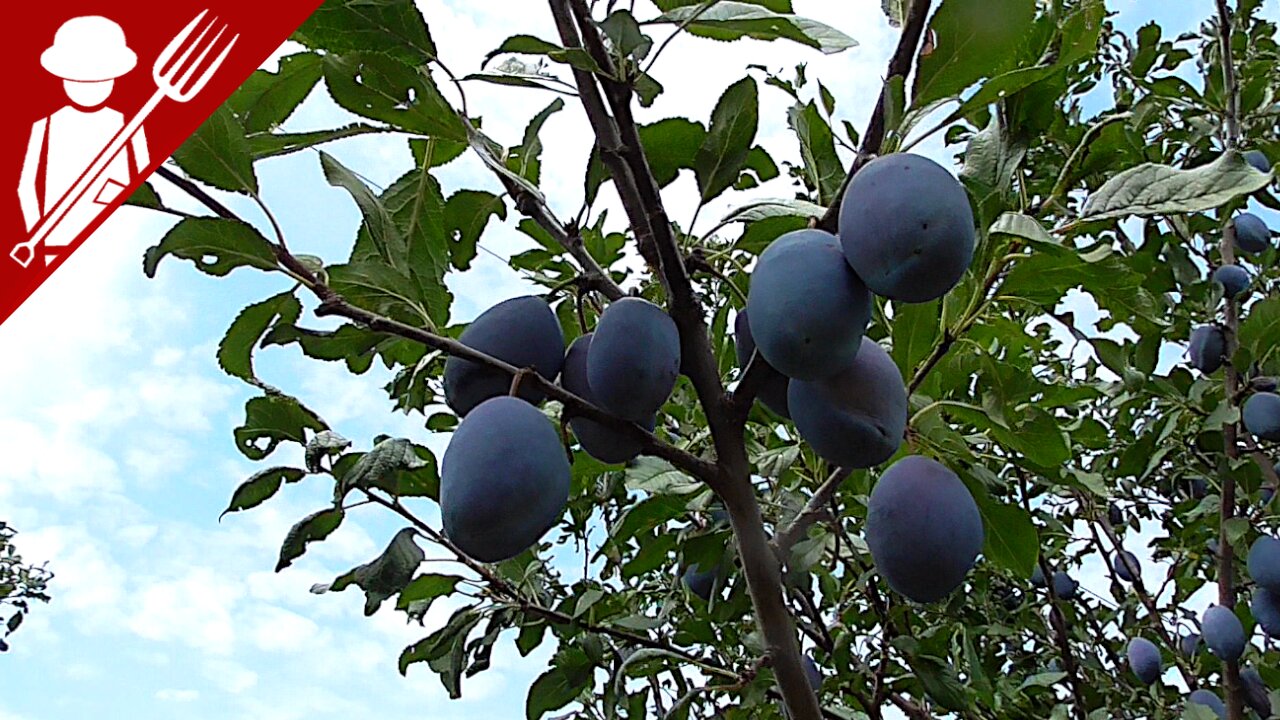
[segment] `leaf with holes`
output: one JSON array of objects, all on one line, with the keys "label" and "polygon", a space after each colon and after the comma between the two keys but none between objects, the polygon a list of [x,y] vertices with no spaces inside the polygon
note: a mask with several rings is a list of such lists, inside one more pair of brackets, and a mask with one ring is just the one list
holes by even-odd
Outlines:
[{"label": "leaf with holes", "polygon": [[238,267],[252,267],[264,270],[276,270],[277,266],[271,244],[255,229],[242,221],[211,217],[195,217],[184,219],[167,232],[159,243],[145,251],[143,270],[148,277],[154,278],[159,262],[169,255],[192,261],[200,271],[213,276],[224,276]]}]

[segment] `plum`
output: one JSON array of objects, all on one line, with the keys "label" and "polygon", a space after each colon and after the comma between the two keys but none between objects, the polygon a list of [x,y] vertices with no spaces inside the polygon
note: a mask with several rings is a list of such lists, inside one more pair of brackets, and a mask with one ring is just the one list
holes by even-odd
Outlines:
[{"label": "plum", "polygon": [[680,372],[681,352],[679,332],[675,323],[661,308],[641,298],[627,297],[613,302],[603,312],[596,326],[587,360],[587,381],[601,407],[625,419],[635,422],[648,422],[669,398]]},{"label": "plum", "polygon": [[848,263],[874,293],[899,302],[922,303],[941,297],[958,283],[971,263],[975,246],[975,223],[967,192],[951,172],[934,161],[920,155],[901,153],[882,156],[866,164],[851,180],[842,199],[838,224],[841,243]]},{"label": "plum", "polygon": [[1205,643],[1213,654],[1224,661],[1234,661],[1239,659],[1245,647],[1246,640],[1242,624],[1232,610],[1224,606],[1215,605],[1208,608],[1203,614],[1201,624],[1201,632]]},{"label": "plum", "polygon": [[[460,335],[458,342],[519,368],[534,368],[544,379],[553,380],[560,371],[565,351],[563,332],[558,320],[546,301],[534,296],[522,296],[501,302],[482,313]],[[465,416],[475,407],[485,400],[508,393],[512,383],[511,375],[495,368],[451,355],[446,361],[444,371],[444,391],[447,405],[460,416]],[[518,396],[532,403],[540,403],[546,396],[531,383],[522,383]]]},{"label": "plum", "polygon": [[773,242],[761,255],[752,275],[747,304],[749,328],[758,352],[778,371],[792,379],[815,380],[827,378],[848,367],[860,349],[862,337],[870,319],[873,302],[870,292],[845,261],[836,236],[819,230],[805,229],[785,234]]},{"label": "plum", "polygon": [[1034,568],[1031,575],[1030,580],[1031,585],[1038,588],[1046,586],[1044,571],[1038,563]]},{"label": "plum", "polygon": [[1242,294],[1249,288],[1251,280],[1248,271],[1239,265],[1231,264],[1218,267],[1212,274],[1212,281],[1222,286],[1224,296],[1228,298],[1234,298]]},{"label": "plum", "polygon": [[1197,633],[1189,633],[1181,636],[1179,643],[1179,649],[1184,657],[1191,658],[1195,656],[1198,652],[1201,640],[1201,636]]},{"label": "plum", "polygon": [[1207,707],[1223,720],[1227,718],[1227,713],[1225,705],[1219,696],[1213,692],[1205,689],[1197,689],[1189,694],[1187,700],[1188,704],[1199,704]]},{"label": "plum", "polygon": [[1271,171],[1271,163],[1265,154],[1259,150],[1255,149],[1243,152],[1243,159],[1250,165],[1259,171],[1265,173]]},{"label": "plum", "polygon": [[1108,521],[1111,525],[1116,526],[1124,524],[1124,515],[1122,510],[1116,504],[1112,503],[1108,505]]},{"label": "plum", "polygon": [[802,658],[802,664],[805,676],[814,692],[816,693],[820,691],[823,683],[823,674],[813,659],[805,654]]},{"label": "plum", "polygon": [[1152,642],[1144,638],[1135,637],[1128,643],[1127,654],[1130,667],[1134,673],[1144,684],[1149,685],[1153,683],[1160,677],[1162,670],[1162,662],[1160,652]]},{"label": "plum", "polygon": [[1247,556],[1247,567],[1250,575],[1257,584],[1275,594],[1280,595],[1280,539],[1267,535],[1261,535],[1253,542]]},{"label": "plum", "polygon": [[699,565],[695,563],[686,568],[682,576],[682,581],[691,592],[705,601],[709,601],[715,588],[719,573],[719,566],[714,567],[706,571],[701,571]]},{"label": "plum", "polygon": [[850,366],[828,379],[819,381],[792,380],[788,393],[788,406],[797,431],[819,456],[836,466],[851,468],[868,468],[884,462],[896,453],[903,439],[908,415],[907,391],[899,370],[887,352],[876,342],[864,337],[859,351]]},{"label": "plum", "polygon": [[932,459],[914,455],[901,459],[882,474],[869,496],[866,526],[866,541],[877,569],[893,590],[919,603],[929,603],[939,600],[958,588],[974,564],[984,541],[984,528],[976,502],[968,489],[954,472]]},{"label": "plum", "polygon": [[1242,410],[1242,416],[1245,427],[1251,433],[1260,438],[1271,441],[1280,441],[1280,395],[1269,392],[1260,392],[1252,395],[1246,400]]},{"label": "plum", "polygon": [[1203,325],[1198,327],[1191,333],[1188,350],[1191,365],[1205,374],[1211,374],[1222,366],[1226,350],[1226,341],[1225,336],[1221,328],[1215,325]]},{"label": "plum", "polygon": [[1078,584],[1069,574],[1064,571],[1058,571],[1054,573],[1051,582],[1051,586],[1054,596],[1063,600],[1073,600],[1078,589]]},{"label": "plum", "polygon": [[512,396],[499,396],[482,402],[469,413],[452,435],[442,461],[439,502],[444,529],[448,538],[469,556],[482,562],[497,562],[514,556],[534,545],[558,520],[567,505],[570,487],[570,466],[554,423],[535,406]]},{"label": "plum", "polygon": [[1245,703],[1262,718],[1271,718],[1271,704],[1268,690],[1257,669],[1252,667],[1240,670],[1240,677]]},{"label": "plum", "polygon": [[1113,568],[1117,576],[1121,579],[1131,583],[1136,582],[1141,576],[1140,564],[1138,559],[1131,551],[1124,551],[1113,558]]},{"label": "plum", "polygon": [[[789,379],[773,368],[773,372],[760,387],[757,394],[757,399],[773,412],[785,418],[790,419],[788,407],[788,393]],[[751,332],[747,310],[743,309],[737,313],[734,326],[735,332],[734,338],[737,361],[740,368],[745,370],[756,348]],[[767,364],[762,354],[758,361]]]},{"label": "plum", "polygon": [[1253,254],[1264,252],[1270,245],[1270,230],[1264,221],[1254,214],[1247,212],[1241,212],[1233,220],[1235,231],[1236,245],[1243,251]]},{"label": "plum", "polygon": [[[574,417],[568,421],[583,450],[596,459],[608,464],[623,463],[636,457],[642,449],[641,442],[619,430],[583,417]],[[560,383],[566,390],[594,404],[598,404],[587,380],[587,365],[593,334],[588,333],[574,340],[566,355]],[[655,417],[651,417],[641,425],[651,432],[655,426]]]},{"label": "plum", "polygon": [[1251,613],[1254,619],[1268,637],[1275,639],[1280,639],[1280,597],[1272,593],[1264,587],[1259,586],[1254,588],[1250,608]]}]

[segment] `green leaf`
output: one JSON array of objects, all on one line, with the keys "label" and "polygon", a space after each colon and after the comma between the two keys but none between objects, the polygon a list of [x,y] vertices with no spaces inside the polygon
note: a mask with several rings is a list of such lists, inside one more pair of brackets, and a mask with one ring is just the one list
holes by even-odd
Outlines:
[{"label": "green leaf", "polygon": [[400,591],[397,601],[397,609],[405,611],[412,617],[422,617],[436,598],[454,594],[457,584],[464,579],[459,576],[439,574],[424,574],[416,577]]},{"label": "green leaf", "polygon": [[309,132],[287,133],[257,132],[247,137],[250,153],[255,161],[272,157],[282,156],[342,139],[369,134],[378,134],[392,132],[390,128],[375,126],[363,123],[352,123],[336,128]]},{"label": "green leaf", "polygon": [[346,190],[356,202],[364,219],[362,229],[366,231],[382,262],[402,273],[407,270],[407,246],[404,238],[379,197],[353,172],[327,153],[320,151],[319,156],[325,179],[330,185]]},{"label": "green leaf", "polygon": [[[421,324],[423,320],[431,317],[419,297],[420,289],[409,277],[378,261],[368,261],[335,265],[328,268],[331,288],[356,306],[412,324]],[[443,306],[447,310],[447,294]]]},{"label": "green leaf", "polygon": [[1252,357],[1259,362],[1266,360],[1273,351],[1280,339],[1280,297],[1273,296],[1259,300],[1249,307],[1247,317],[1239,324],[1239,346],[1248,349]]},{"label": "green leaf", "polygon": [[526,717],[530,720],[540,720],[545,713],[561,708],[573,701],[578,695],[589,687],[592,676],[590,670],[579,667],[564,668],[560,667],[553,667],[538,677],[529,688],[526,703]]},{"label": "green leaf", "polygon": [[804,165],[805,177],[811,187],[818,192],[820,203],[828,206],[835,200],[846,173],[845,169],[836,152],[834,134],[816,105],[812,102],[792,106],[788,115],[788,124],[793,129],[800,144],[800,150]]},{"label": "green leaf", "polygon": [[211,217],[185,218],[167,232],[160,242],[146,251],[143,266],[145,274],[153,279],[159,262],[169,255],[192,261],[200,271],[213,276],[224,276],[238,267],[253,267],[264,270],[276,270],[277,266],[271,244],[255,229],[242,221]]},{"label": "green leaf", "polygon": [[507,158],[507,166],[515,173],[525,178],[535,185],[540,182],[540,158],[543,147],[539,135],[544,124],[551,115],[563,109],[565,104],[561,98],[557,98],[533,118],[527,125],[521,146],[512,149]]},{"label": "green leaf", "polygon": [[378,488],[393,494],[399,494],[395,473],[401,470],[413,471],[423,468],[428,465],[416,452],[414,444],[406,438],[391,438],[382,441],[361,457],[351,469],[340,476],[335,493],[337,498],[345,496],[350,490],[358,488]]},{"label": "green leaf", "polygon": [[556,62],[567,64],[575,68],[597,74],[608,75],[583,48],[566,48],[530,35],[517,35],[508,38],[496,49],[487,53],[481,66],[487,65],[494,57],[503,54],[528,54],[545,56]]},{"label": "green leaf", "polygon": [[351,445],[351,441],[330,430],[324,430],[312,436],[305,446],[304,461],[308,472],[319,473],[323,471],[321,460],[325,457],[339,454]]},{"label": "green leaf", "polygon": [[280,322],[291,323],[297,320],[301,312],[301,304],[291,290],[287,291],[247,307],[238,315],[219,344],[217,355],[219,366],[229,375],[249,381],[256,379],[252,361],[254,348],[267,330],[278,318]]},{"label": "green leaf", "polygon": [[236,445],[245,456],[252,460],[261,460],[270,454],[281,442],[289,441],[305,445],[305,431],[309,429],[316,432],[328,429],[322,421],[294,398],[279,393],[251,398],[245,405],[246,421],[234,430]]},{"label": "green leaf", "polygon": [[999,235],[1007,235],[1015,237],[1034,247],[1042,247],[1059,248],[1062,244],[1046,231],[1038,220],[1025,214],[1013,212],[1005,212],[989,227],[988,234],[992,236]]},{"label": "green leaf", "polygon": [[348,369],[357,374],[364,373],[371,367],[377,347],[389,341],[389,336],[349,324],[340,326],[336,331],[316,331],[285,323],[277,323],[262,340],[261,347],[297,343],[307,357],[328,361],[345,361]]},{"label": "green leaf", "polygon": [[1030,578],[1038,558],[1039,550],[1038,535],[1030,517],[1022,508],[1012,505],[998,503],[983,497],[979,507],[982,516],[985,535],[983,554],[991,562],[1014,573],[1021,578]]},{"label": "green leaf", "polygon": [[327,0],[312,12],[293,34],[293,39],[310,48],[323,50],[330,54],[357,51],[368,51],[388,54],[408,63],[420,65],[436,58],[436,49],[426,23],[414,0]]},{"label": "green leaf", "polygon": [[353,584],[365,590],[366,600],[364,612],[368,617],[378,610],[386,599],[406,588],[416,570],[425,558],[424,551],[413,541],[417,531],[412,528],[404,528],[397,533],[379,557],[340,576],[331,583],[316,585],[311,588],[312,593],[321,594],[331,591],[339,592]]},{"label": "green leaf", "polygon": [[287,534],[281,548],[278,562],[274,571],[279,572],[290,565],[305,552],[307,545],[312,542],[324,540],[340,525],[344,517],[344,511],[340,508],[328,508],[309,515],[294,525]]},{"label": "green leaf", "polygon": [[641,490],[654,494],[684,495],[704,489],[703,484],[694,480],[664,460],[648,456],[642,456],[631,463],[625,474],[626,487],[630,490]]},{"label": "green leaf", "polygon": [[1027,676],[1018,688],[1020,692],[1029,688],[1038,687],[1042,687],[1047,688],[1055,685],[1067,677],[1067,673],[1063,672],[1045,672]]},{"label": "green leaf", "polygon": [[219,107],[173,154],[174,161],[192,178],[222,190],[250,195],[257,194],[258,184],[253,165],[253,160],[244,130],[228,108],[224,105]]},{"label": "green leaf", "polygon": [[125,202],[131,205],[152,209],[159,209],[164,207],[160,198],[154,189],[150,182],[143,182],[130,196]]},{"label": "green leaf", "polygon": [[734,210],[725,216],[720,222],[721,226],[736,222],[751,223],[768,218],[782,217],[821,218],[827,212],[827,207],[800,199],[768,199],[750,203]]},{"label": "green leaf", "polygon": [[652,46],[652,40],[643,34],[639,24],[630,12],[623,10],[616,10],[600,23],[600,27],[610,42],[614,51],[623,57],[634,57],[639,60],[645,59]]},{"label": "green leaf", "polygon": [[721,40],[734,40],[746,37],[767,41],[787,39],[818,49],[825,54],[839,53],[858,44],[854,39],[827,25],[810,19],[777,12],[749,2],[722,0],[700,14],[700,6],[684,6],[671,9],[653,22],[681,25],[692,35]]},{"label": "green leaf", "polygon": [[473,605],[457,610],[445,626],[426,638],[406,648],[401,654],[399,660],[400,674],[405,675],[410,664],[419,662],[436,660],[454,654],[459,645],[463,644],[469,634],[478,624],[483,617]]},{"label": "green leaf", "polygon": [[443,222],[450,239],[449,253],[452,266],[459,270],[467,270],[475,256],[478,242],[491,217],[496,216],[500,221],[507,218],[507,208],[502,198],[487,192],[476,190],[460,190],[448,198],[443,207]]},{"label": "green leaf", "polygon": [[256,70],[225,102],[247,133],[266,131],[285,122],[313,89],[322,76],[322,58],[313,52],[302,52],[280,58],[279,71],[273,72],[261,69]]},{"label": "green leaf", "polygon": [[718,196],[735,183],[749,153],[758,128],[758,89],[754,78],[746,77],[725,90],[713,111],[709,129],[703,142],[696,155],[695,171],[703,203]]},{"label": "green leaf", "polygon": [[280,466],[258,471],[236,489],[226,510],[219,516],[219,520],[228,513],[249,509],[257,506],[274,495],[284,482],[297,482],[305,476],[305,471],[295,468]]},{"label": "green leaf", "polygon": [[914,84],[912,104],[918,107],[939,99],[957,95],[982,77],[990,77],[1006,69],[1016,55],[1017,46],[1028,36],[1036,10],[1036,0],[943,0],[929,23],[934,39],[931,51],[921,56]]},{"label": "green leaf", "polygon": [[[760,6],[777,13],[789,14],[793,12],[792,0],[744,0],[744,2]],[[689,6],[698,6],[703,4],[708,0],[654,0],[654,4],[662,11],[666,12],[677,8]]]},{"label": "green leaf", "polygon": [[[693,169],[700,149],[706,139],[706,130],[700,123],[683,118],[667,118],[651,124],[639,126],[638,131],[652,173],[660,188],[665,187],[676,180],[681,169]],[[611,176],[601,160],[597,149],[593,149],[589,162],[586,180],[587,202],[594,202],[600,186]]]},{"label": "green leaf", "polygon": [[359,116],[384,122],[406,132],[463,142],[467,139],[467,125],[441,94],[424,66],[412,65],[381,53],[354,53],[347,55],[326,55],[324,59],[324,77],[331,96],[340,106]]},{"label": "green leaf", "polygon": [[1183,170],[1165,165],[1146,163],[1126,170],[1115,175],[1089,196],[1083,208],[1081,219],[1089,221],[1120,217],[1194,213],[1216,208],[1234,199],[1254,192],[1268,185],[1272,179],[1272,173],[1263,173],[1250,166],[1236,150],[1228,150],[1211,163],[1189,170]]},{"label": "green leaf", "polygon": [[911,665],[929,697],[945,709],[957,712],[963,712],[968,708],[969,704],[964,684],[960,681],[954,669],[942,660],[929,656],[918,656],[912,659]]},{"label": "green leaf", "polygon": [[930,353],[941,334],[941,301],[914,304],[894,302],[893,306],[892,335],[892,346],[891,355],[904,377],[911,377],[916,366]]}]

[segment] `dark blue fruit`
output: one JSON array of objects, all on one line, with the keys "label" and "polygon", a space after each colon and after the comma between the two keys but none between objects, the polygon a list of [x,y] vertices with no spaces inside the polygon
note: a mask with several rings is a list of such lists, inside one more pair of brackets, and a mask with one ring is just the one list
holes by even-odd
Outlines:
[{"label": "dark blue fruit", "polygon": [[920,456],[909,456],[900,460],[881,475],[869,498],[866,525],[866,541],[877,569],[893,590],[917,602],[927,603],[939,600],[957,588],[973,566],[984,541],[984,530],[978,507],[968,489],[952,471],[934,460]]},{"label": "dark blue fruit", "polygon": [[[544,379],[553,380],[560,371],[565,351],[563,335],[559,321],[545,301],[535,296],[523,296],[501,302],[485,311],[464,330],[458,340],[465,345],[519,368],[533,367]],[[452,356],[446,360],[444,372],[444,389],[447,405],[463,417],[483,401],[493,397],[508,394],[512,381],[511,375],[475,362]],[[539,403],[546,397],[530,383],[522,383],[518,396],[532,403]]]},{"label": "dark blue fruit", "polygon": [[805,654],[802,658],[802,664],[804,673],[815,694],[820,691],[823,683],[823,674],[811,657]]},{"label": "dark blue fruit", "polygon": [[1141,576],[1140,564],[1138,559],[1131,551],[1124,551],[1113,558],[1113,568],[1117,576],[1121,579],[1131,583]]},{"label": "dark blue fruit", "polygon": [[[761,385],[757,394],[757,399],[775,413],[790,420],[787,395],[790,379],[775,370],[773,374]],[[747,310],[740,310],[735,319],[735,351],[739,367],[744,370],[756,348],[750,329]],[[758,359],[763,362],[763,355]]]},{"label": "dark blue fruit", "polygon": [[1074,598],[1078,588],[1078,583],[1073,579],[1064,571],[1058,571],[1054,573],[1051,581],[1052,591],[1055,597],[1064,600],[1070,600]]},{"label": "dark blue fruit", "polygon": [[661,308],[643,299],[628,297],[613,302],[603,312],[596,327],[587,361],[588,382],[601,407],[625,419],[637,422],[646,422],[655,415],[670,396],[679,374],[681,362],[680,338],[676,324]]},{"label": "dark blue fruit", "polygon": [[876,342],[864,337],[859,352],[848,367],[832,377],[821,381],[791,381],[788,397],[791,416],[800,435],[818,455],[833,465],[848,468],[868,468],[884,462],[896,453],[902,441],[908,415],[907,392],[898,368],[886,351]]},{"label": "dark blue fruit", "polygon": [[819,230],[809,229],[787,233],[771,243],[761,256],[752,275],[747,305],[751,335],[760,354],[778,371],[792,379],[817,380],[829,377],[849,366],[859,350],[862,337],[870,319],[872,300],[870,292],[845,261],[836,236]]},{"label": "dark blue fruit", "polygon": [[1243,159],[1250,165],[1259,171],[1265,173],[1271,171],[1271,163],[1264,153],[1257,149],[1246,151],[1243,155]]},{"label": "dark blue fruit", "polygon": [[1153,683],[1160,677],[1162,670],[1162,662],[1159,650],[1153,643],[1144,638],[1137,637],[1128,642],[1127,655],[1130,666],[1134,673],[1144,684],[1149,685]]},{"label": "dark blue fruit", "polygon": [[1222,366],[1226,349],[1225,335],[1217,325],[1202,325],[1193,330],[1190,337],[1188,352],[1191,365],[1205,374],[1211,374]]},{"label": "dark blue fruit", "polygon": [[1251,613],[1254,619],[1268,637],[1275,639],[1280,639],[1280,598],[1263,587],[1254,587],[1250,608]]},{"label": "dark blue fruit", "polygon": [[1188,704],[1197,704],[1205,706],[1209,708],[1220,718],[1224,720],[1227,716],[1225,705],[1219,696],[1213,692],[1205,689],[1199,689],[1190,693],[1187,700]]},{"label": "dark blue fruit", "polygon": [[[642,448],[640,442],[621,431],[582,417],[574,417],[568,422],[584,451],[594,458],[608,464],[623,463],[639,455]],[[588,333],[576,339],[571,345],[566,355],[561,376],[561,385],[570,392],[594,404],[598,404],[587,380],[587,364],[593,333]],[[656,420],[651,416],[642,426],[652,432]]]},{"label": "dark blue fruit", "polygon": [[1116,526],[1124,524],[1124,515],[1122,510],[1116,504],[1112,503],[1108,505],[1108,520],[1111,525]]},{"label": "dark blue fruit", "polygon": [[1215,656],[1226,661],[1237,661],[1243,652],[1246,642],[1242,624],[1232,610],[1224,606],[1214,605],[1206,610],[1201,620],[1201,632],[1206,645]]},{"label": "dark blue fruit", "polygon": [[1222,286],[1225,297],[1233,298],[1248,290],[1251,281],[1249,274],[1244,268],[1238,265],[1232,264],[1218,267],[1212,274],[1212,280]]},{"label": "dark blue fruit", "polygon": [[1262,392],[1251,395],[1246,401],[1242,410],[1243,421],[1247,430],[1258,437],[1270,441],[1280,441],[1280,395],[1268,392]]},{"label": "dark blue fruit", "polygon": [[1250,576],[1260,586],[1275,594],[1280,595],[1280,539],[1266,535],[1262,535],[1255,540],[1251,546],[1247,558],[1247,565]]},{"label": "dark blue fruit", "polygon": [[874,293],[890,299],[910,303],[926,302],[942,296],[959,282],[972,261],[975,244],[974,218],[964,186],[945,168],[924,156],[903,153],[883,156],[868,163],[853,177],[842,199],[839,220],[839,235],[847,262]]},{"label": "dark blue fruit", "polygon": [[1237,246],[1246,252],[1254,254],[1264,252],[1270,245],[1270,230],[1262,219],[1251,213],[1243,212],[1234,217],[1235,236]]},{"label": "dark blue fruit", "polygon": [[1243,669],[1240,673],[1244,694],[1245,703],[1262,718],[1270,718],[1272,713],[1268,690],[1256,668],[1250,667]]},{"label": "dark blue fruit", "polygon": [[1180,639],[1179,644],[1180,651],[1184,657],[1191,658],[1195,656],[1198,652],[1201,640],[1201,636],[1197,633],[1184,634]]},{"label": "dark blue fruit", "polygon": [[687,567],[682,577],[682,581],[691,592],[706,601],[710,601],[720,569],[716,567],[704,572],[700,571],[699,567],[696,563]]},{"label": "dark blue fruit", "polygon": [[497,562],[514,556],[534,545],[559,519],[567,503],[570,487],[570,466],[554,424],[539,409],[518,398],[503,396],[490,399],[475,407],[457,427],[443,456],[439,500],[445,533],[466,555],[483,562]]},{"label": "dark blue fruit", "polygon": [[[1190,484],[1190,494],[1195,499],[1203,499],[1207,494],[1209,489],[1208,482],[1203,478],[1193,478]],[[1216,549],[1212,551],[1216,554]]]},{"label": "dark blue fruit", "polygon": [[1032,586],[1037,588],[1045,586],[1045,577],[1042,568],[1038,563],[1034,568],[1030,578],[1030,582]]}]

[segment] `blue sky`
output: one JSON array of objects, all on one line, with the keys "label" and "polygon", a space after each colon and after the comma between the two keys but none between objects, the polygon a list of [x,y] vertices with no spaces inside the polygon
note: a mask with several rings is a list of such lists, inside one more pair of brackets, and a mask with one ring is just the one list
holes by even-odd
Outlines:
[{"label": "blue sky", "polygon": [[[464,700],[450,703],[433,673],[418,667],[401,679],[395,661],[400,649],[441,623],[455,605],[437,603],[423,628],[409,627],[389,609],[364,619],[359,591],[316,596],[307,589],[374,557],[400,526],[377,511],[362,513],[280,575],[272,572],[280,541],[292,522],[327,503],[331,490],[315,479],[287,488],[264,507],[216,520],[235,486],[259,467],[238,455],[230,439],[252,390],[220,373],[213,357],[219,338],[242,306],[286,288],[280,278],[241,271],[224,280],[208,279],[183,262],[165,262],[154,281],[141,275],[141,254],[171,224],[164,217],[125,207],[0,329],[0,398],[0,515],[19,529],[19,548],[29,560],[48,560],[55,575],[53,604],[37,608],[0,660],[0,720],[199,718],[407,717],[523,717],[524,691],[546,664],[549,645],[522,660],[506,638],[495,651],[494,669],[464,682]],[[838,3],[796,0],[797,11],[841,28],[862,45],[832,58],[795,45],[681,40],[668,49],[656,71],[668,90],[645,118],[677,114],[705,121],[716,99],[703,88],[728,86],[754,61],[782,70],[802,60],[835,91],[842,115],[861,127],[870,111],[895,36],[882,19],[877,0]],[[362,377],[299,356],[290,348],[261,353],[258,367],[265,380],[303,398],[338,430],[364,447],[378,432],[411,437],[441,451],[445,438],[427,436],[419,418],[394,415],[381,389],[388,374],[377,367]],[[325,184],[314,152],[260,164],[260,182],[295,251],[341,261],[348,251],[360,218],[345,193]],[[444,58],[459,72],[475,70],[485,52],[518,31],[554,37],[544,5],[427,1],[422,4]],[[573,104],[548,121],[543,188],[563,216],[578,209],[589,129]],[[501,299],[528,291],[517,274],[483,251],[471,271],[452,279],[455,320],[464,321]],[[526,121],[551,98],[478,85],[468,88],[470,106],[484,115],[486,131],[510,146],[518,141]],[[362,137],[327,149],[374,182],[385,185],[410,167],[401,140]],[[1112,2],[1127,28],[1158,17],[1169,36],[1194,24],[1211,3]],[[784,127],[785,98],[778,91],[764,90],[761,139],[778,160],[796,157]],[[476,160],[466,156],[441,172],[447,192],[462,187],[497,188]],[[339,112],[319,93],[288,123],[291,130],[327,127],[341,121]],[[490,227],[481,244],[503,258],[528,246],[509,224]],[[685,176],[667,190],[673,217],[685,223],[692,213],[693,181]],[[700,228],[724,214],[730,203],[723,201],[702,212]],[[194,210],[175,190],[157,183],[167,201]],[[682,82],[681,68],[697,66],[699,83]],[[298,462],[298,453],[288,448],[272,460]],[[774,197],[788,191],[776,185],[754,194]]]}]

